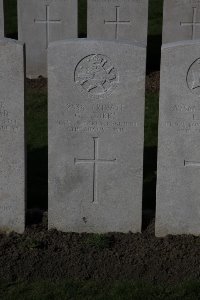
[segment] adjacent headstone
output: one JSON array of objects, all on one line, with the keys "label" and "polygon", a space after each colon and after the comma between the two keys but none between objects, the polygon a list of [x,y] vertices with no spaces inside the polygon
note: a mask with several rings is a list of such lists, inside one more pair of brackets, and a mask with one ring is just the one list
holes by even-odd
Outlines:
[{"label": "adjacent headstone", "polygon": [[0,66],[1,70],[0,81],[0,92],[1,96],[0,103],[0,231],[7,231],[5,232],[15,231],[21,233],[24,231],[25,223],[25,150],[24,117],[24,48],[21,43],[12,41],[8,39],[2,39],[0,42]]},{"label": "adjacent headstone", "polygon": [[18,0],[18,28],[19,40],[25,42],[26,46],[26,59],[27,77],[32,78],[36,78],[40,75],[46,77],[47,75],[47,50],[49,42],[59,40],[75,37],[77,37],[78,27],[78,17],[77,0]]},{"label": "adjacent headstone", "polygon": [[164,236],[168,234],[189,234],[200,235],[200,51],[200,41],[186,41],[183,42],[165,45],[162,49],[161,80],[160,103],[159,134],[158,165],[157,194],[156,236]]},{"label": "adjacent headstone", "polygon": [[0,0],[0,37],[3,37],[4,35],[4,9],[3,0]]},{"label": "adjacent headstone", "polygon": [[168,43],[186,40],[195,40],[200,39],[200,0],[166,0],[164,1],[163,24],[163,43]]},{"label": "adjacent headstone", "polygon": [[88,37],[93,39],[114,40],[134,42],[135,41],[141,42],[141,43],[146,45],[147,41],[148,12],[148,0],[88,0],[88,23],[87,27],[88,33]]},{"label": "adjacent headstone", "polygon": [[104,41],[92,41],[86,40],[55,42],[49,48],[49,70],[48,74],[49,82],[49,202],[49,228],[56,228],[63,231],[86,232],[139,232],[141,228],[142,199],[143,149],[144,111],[145,70],[146,49],[135,45]]}]

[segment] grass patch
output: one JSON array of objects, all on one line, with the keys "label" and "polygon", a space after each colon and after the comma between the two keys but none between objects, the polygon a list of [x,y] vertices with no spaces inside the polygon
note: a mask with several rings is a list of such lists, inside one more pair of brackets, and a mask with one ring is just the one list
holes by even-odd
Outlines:
[{"label": "grass patch", "polygon": [[111,237],[103,235],[104,234],[93,234],[89,235],[85,242],[86,247],[87,246],[96,248],[98,250],[102,250],[107,248],[111,248],[113,241]]},{"label": "grass patch", "polygon": [[148,300],[157,300],[155,299],[164,300],[198,300],[200,293],[200,281],[190,282],[176,286],[166,286],[152,285],[143,283],[127,282],[102,283],[89,281],[85,282],[72,281],[54,282],[41,281],[32,283],[25,282],[9,284],[3,283],[0,284],[0,298],[6,300],[76,300]]},{"label": "grass patch", "polygon": [[4,10],[5,18],[4,16],[5,22],[5,31],[6,37],[10,37],[11,38],[17,39],[17,0],[4,0]]},{"label": "grass patch", "polygon": [[23,250],[30,250],[39,249],[43,248],[43,244],[42,241],[39,241],[30,237],[26,237],[19,245],[19,248]]},{"label": "grass patch", "polygon": [[48,147],[48,130],[47,101],[47,91],[44,83],[44,86],[39,88],[35,88],[28,86],[26,96],[26,107],[27,129],[27,182],[28,186],[27,190],[28,208],[34,208],[47,209],[48,205]]},{"label": "grass patch", "polygon": [[147,58],[147,70],[159,70],[160,66],[161,45],[162,41],[162,24],[163,4],[163,0],[149,0],[149,14],[148,33],[148,37]]},{"label": "grass patch", "polygon": [[149,19],[148,34],[151,35],[161,35],[162,33],[162,24],[163,6],[163,0],[149,0]]},{"label": "grass patch", "polygon": [[32,150],[42,148],[47,146],[48,139],[47,136],[48,132],[47,127],[48,123],[47,116],[47,92],[46,88],[40,89],[41,90],[34,89],[29,87],[28,89],[27,87],[26,100],[26,105],[27,127],[27,141],[29,149],[30,150]]},{"label": "grass patch", "polygon": [[145,114],[145,147],[157,147],[158,124],[159,104],[159,95],[154,93],[147,93],[146,95]]},{"label": "grass patch", "polygon": [[78,5],[79,3],[79,21],[78,32],[79,32],[78,36],[81,38],[86,37],[87,35],[87,1],[85,0],[79,0]]}]

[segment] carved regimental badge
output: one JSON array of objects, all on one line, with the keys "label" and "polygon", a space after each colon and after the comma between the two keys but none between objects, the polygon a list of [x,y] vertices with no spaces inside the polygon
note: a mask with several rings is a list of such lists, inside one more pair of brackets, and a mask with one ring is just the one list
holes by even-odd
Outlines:
[{"label": "carved regimental badge", "polygon": [[200,58],[196,59],[189,68],[187,75],[187,84],[191,92],[196,95],[200,97]]},{"label": "carved regimental badge", "polygon": [[75,69],[75,73],[74,78],[76,84],[78,85],[82,92],[87,93],[88,96],[92,98],[98,98],[96,99],[104,98],[112,93],[117,86],[119,82],[119,75],[117,69],[112,65],[111,61],[107,56],[99,54],[92,54],[82,59],[78,64]]}]

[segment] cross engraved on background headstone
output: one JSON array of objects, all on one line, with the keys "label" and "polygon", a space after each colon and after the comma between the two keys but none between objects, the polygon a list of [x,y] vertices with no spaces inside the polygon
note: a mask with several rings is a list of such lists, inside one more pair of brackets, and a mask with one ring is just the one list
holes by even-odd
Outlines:
[{"label": "cross engraved on background headstone", "polygon": [[44,20],[38,20],[34,19],[35,24],[36,23],[45,24],[46,26],[46,49],[47,49],[49,44],[50,38],[50,24],[61,23],[62,20],[51,20],[50,17],[50,9],[49,5],[46,5],[46,19]]},{"label": "cross engraved on background headstone", "polygon": [[195,7],[193,7],[193,18],[192,22],[180,22],[180,25],[183,26],[192,26],[192,39],[193,41],[196,37],[196,26],[200,26],[200,22],[197,22],[196,17],[197,19],[197,8]]},{"label": "cross engraved on background headstone", "polygon": [[187,167],[200,167],[200,162],[196,161],[186,161],[185,159],[184,164],[184,166]]},{"label": "cross engraved on background headstone", "polygon": [[98,142],[99,138],[95,137],[93,137],[94,145],[94,155],[93,159],[81,159],[75,158],[74,161],[75,164],[92,164],[93,166],[93,203],[98,203],[98,198],[97,194],[98,190],[97,185],[97,172],[98,164],[111,164],[116,162],[117,161],[116,157],[115,159],[107,160],[109,159],[100,159],[99,156],[99,144]]},{"label": "cross engraved on background headstone", "polygon": [[104,20],[104,24],[109,25],[115,25],[115,37],[116,41],[118,39],[119,29],[119,25],[130,25],[131,21],[130,23],[130,20],[125,21],[121,21],[120,18],[120,13],[119,15],[120,10],[120,6],[116,6],[115,9],[116,7],[116,19],[113,21],[108,21]]}]

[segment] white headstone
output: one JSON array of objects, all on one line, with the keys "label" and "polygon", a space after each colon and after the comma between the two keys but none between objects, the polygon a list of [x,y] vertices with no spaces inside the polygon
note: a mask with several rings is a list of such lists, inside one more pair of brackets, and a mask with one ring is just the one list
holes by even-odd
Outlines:
[{"label": "white headstone", "polygon": [[99,233],[112,231],[125,232],[139,232],[141,228],[142,202],[143,146],[144,116],[145,67],[146,59],[146,49],[132,44],[123,44],[115,42],[92,41],[87,40],[75,40],[52,43],[49,50],[49,137],[49,228],[56,228],[63,231],[88,232],[95,232]]},{"label": "white headstone", "polygon": [[135,41],[141,42],[141,43],[146,45],[147,41],[148,12],[148,0],[112,0],[114,1],[106,0],[88,0],[88,23],[87,28],[88,34],[88,38],[108,40],[114,40],[134,42]]},{"label": "white headstone", "polygon": [[164,1],[163,24],[163,43],[168,43],[186,40],[193,40],[200,39],[200,0],[166,0]]},{"label": "white headstone", "polygon": [[24,48],[22,44],[8,39],[2,39],[0,42],[0,64],[1,68],[0,83],[0,149],[0,231],[7,231],[5,232],[15,231],[21,233],[24,231],[25,223],[25,151],[24,116]]},{"label": "white headstone", "polygon": [[18,0],[18,30],[19,40],[25,42],[26,46],[26,61],[27,77],[34,78],[41,76],[47,77],[47,49],[50,42],[75,37],[77,37],[78,31],[78,15],[77,0]]},{"label": "white headstone", "polygon": [[4,35],[4,13],[3,0],[0,0],[0,37],[3,37]]},{"label": "white headstone", "polygon": [[160,103],[159,132],[158,165],[157,192],[156,236],[164,236],[168,234],[189,234],[200,235],[200,50],[200,41],[183,41],[185,42],[174,43],[163,46],[162,51],[161,78]]}]

